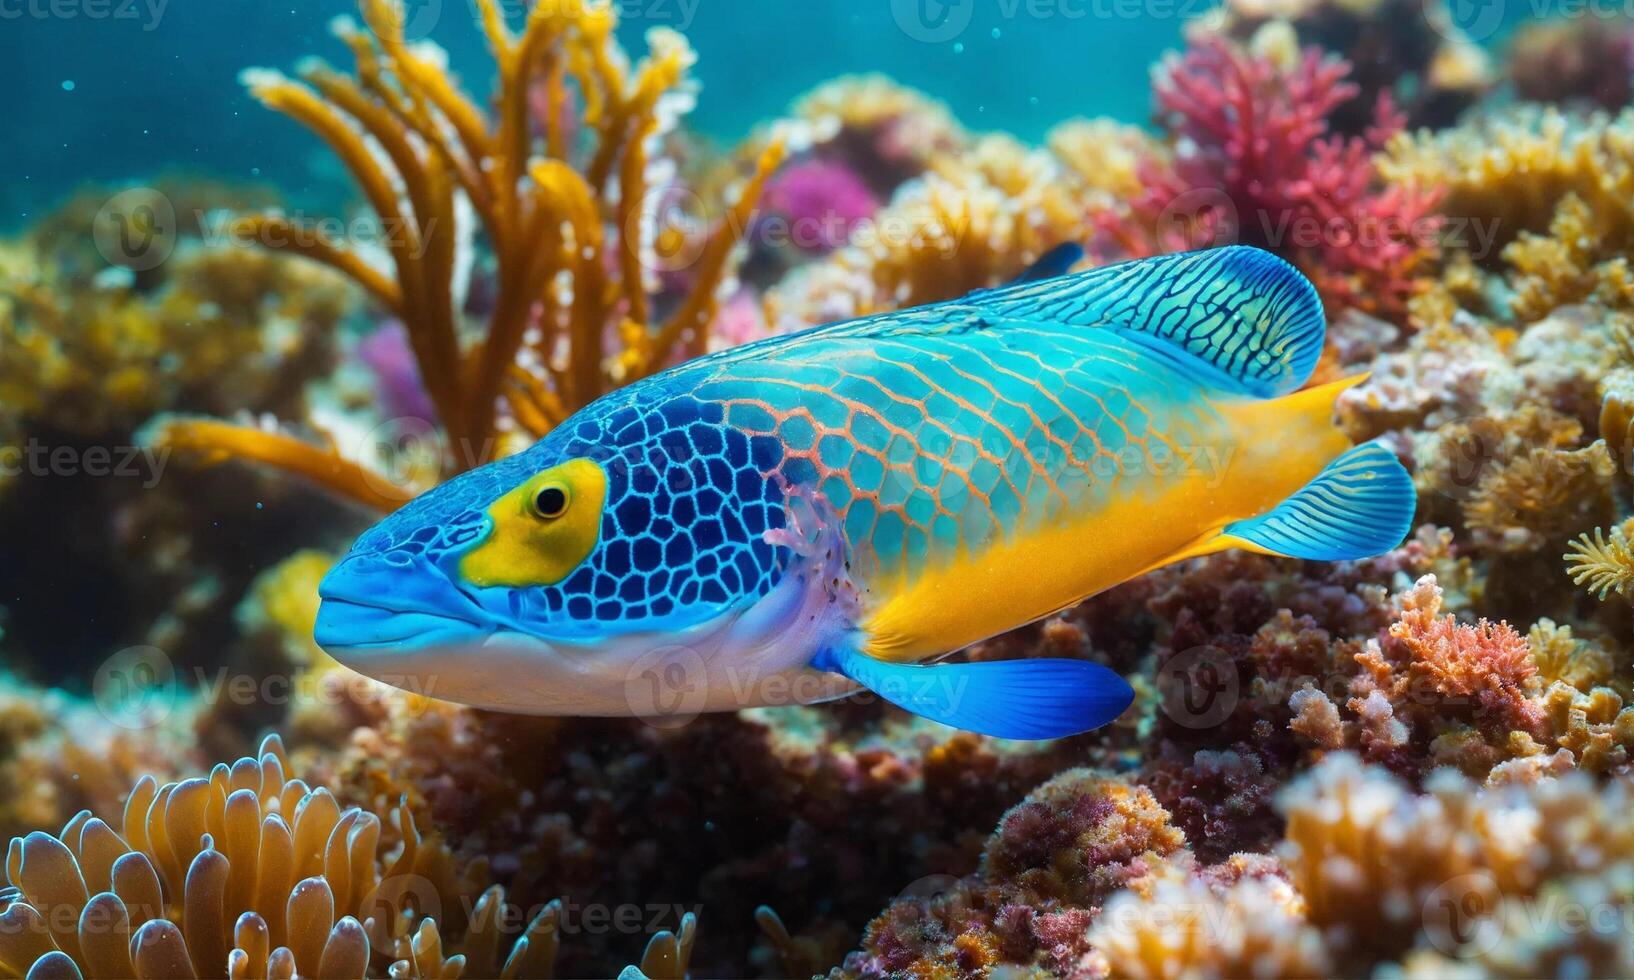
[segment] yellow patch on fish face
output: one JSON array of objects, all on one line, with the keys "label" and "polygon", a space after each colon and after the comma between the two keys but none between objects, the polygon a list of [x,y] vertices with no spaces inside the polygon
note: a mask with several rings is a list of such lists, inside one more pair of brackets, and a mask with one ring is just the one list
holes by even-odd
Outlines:
[{"label": "yellow patch on fish face", "polygon": [[535,475],[494,502],[487,511],[494,528],[484,542],[460,559],[460,571],[467,581],[479,587],[503,586],[524,587],[556,584],[564,579],[587,558],[598,542],[608,478],[600,465],[586,458],[570,460]]}]

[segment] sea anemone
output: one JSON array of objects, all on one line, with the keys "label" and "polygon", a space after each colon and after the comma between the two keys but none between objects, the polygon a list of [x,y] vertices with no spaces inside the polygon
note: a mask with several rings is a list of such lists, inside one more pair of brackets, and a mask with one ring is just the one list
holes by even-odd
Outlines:
[{"label": "sea anemone", "polygon": [[405,927],[426,916],[447,913],[461,927],[458,877],[446,848],[422,838],[404,810],[391,813],[399,849],[391,860],[381,860],[382,819],[369,811],[341,807],[329,791],[286,777],[288,759],[277,736],[267,737],[258,756],[216,766],[208,777],[163,784],[145,776],[131,789],[119,829],[83,810],[57,836],[38,831],[12,840],[7,857],[6,907],[0,914],[0,966],[15,975],[164,978],[217,976],[364,976],[372,959],[400,957]]}]

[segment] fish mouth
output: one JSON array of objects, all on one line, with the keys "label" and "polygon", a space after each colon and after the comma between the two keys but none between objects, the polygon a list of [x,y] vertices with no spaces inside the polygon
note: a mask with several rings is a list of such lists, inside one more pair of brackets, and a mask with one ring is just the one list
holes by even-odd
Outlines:
[{"label": "fish mouth", "polygon": [[470,620],[455,616],[421,611],[409,611],[351,599],[321,598],[313,637],[318,645],[332,654],[349,650],[360,651],[449,646],[459,644],[477,645],[493,631]]},{"label": "fish mouth", "polygon": [[320,603],[313,637],[319,646],[340,658],[345,651],[411,651],[435,648],[478,645],[497,629],[497,624],[482,621],[474,604],[439,573],[429,567],[403,567],[369,554],[348,556],[327,574],[318,588]]},{"label": "fish mouth", "polygon": [[577,712],[583,673],[593,668],[596,658],[579,658],[482,607],[473,596],[424,559],[366,553],[347,556],[327,574],[319,588],[320,603],[313,636],[317,644],[345,666],[386,685],[423,696],[481,707],[522,713],[565,714]]}]

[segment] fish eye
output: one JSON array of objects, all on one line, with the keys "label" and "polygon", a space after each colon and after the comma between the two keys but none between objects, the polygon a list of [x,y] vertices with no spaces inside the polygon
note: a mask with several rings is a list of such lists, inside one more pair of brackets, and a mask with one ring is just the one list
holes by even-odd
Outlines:
[{"label": "fish eye", "polygon": [[532,510],[536,516],[548,520],[560,517],[567,509],[569,498],[565,488],[556,484],[546,484],[537,490],[531,501]]}]

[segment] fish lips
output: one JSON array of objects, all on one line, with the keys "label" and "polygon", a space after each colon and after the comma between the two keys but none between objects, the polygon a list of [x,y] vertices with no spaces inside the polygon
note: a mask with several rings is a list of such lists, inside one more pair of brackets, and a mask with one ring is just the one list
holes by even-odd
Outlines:
[{"label": "fish lips", "polygon": [[318,587],[320,602],[314,633],[316,644],[349,666],[359,666],[376,652],[410,656],[417,650],[443,649],[457,645],[476,646],[501,627],[470,595],[457,587],[440,569],[421,557],[402,558],[388,554],[353,554],[346,557],[328,573]]},{"label": "fish lips", "polygon": [[366,554],[348,556],[327,575],[319,587],[320,605],[314,634],[316,642],[345,666],[385,684],[420,695],[489,709],[532,714],[630,714],[620,664],[615,658],[586,655],[589,651],[572,643],[551,641],[482,606],[479,599],[420,558],[404,561]]}]

